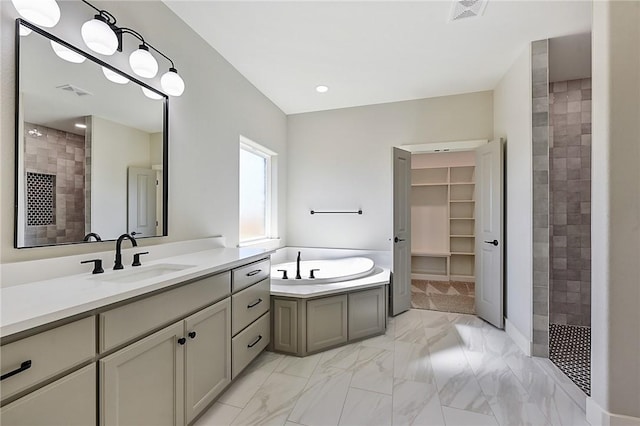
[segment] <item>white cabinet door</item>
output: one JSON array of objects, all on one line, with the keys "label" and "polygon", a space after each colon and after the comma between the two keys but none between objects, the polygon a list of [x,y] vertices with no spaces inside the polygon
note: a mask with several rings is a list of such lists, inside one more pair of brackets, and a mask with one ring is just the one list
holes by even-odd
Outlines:
[{"label": "white cabinet door", "polygon": [[151,425],[155,426],[184,424],[184,352],[183,321],[180,321],[110,355],[99,361],[101,390],[100,403],[101,425]]},{"label": "white cabinet door", "polygon": [[187,341],[185,348],[186,375],[185,390],[187,423],[191,422],[231,381],[231,298],[227,298],[189,317],[185,321]]},{"label": "white cabinet door", "polygon": [[91,364],[27,395],[5,406],[0,409],[0,423],[5,426],[46,426],[57,425],[82,426],[94,424],[96,416],[96,383],[95,364]]}]

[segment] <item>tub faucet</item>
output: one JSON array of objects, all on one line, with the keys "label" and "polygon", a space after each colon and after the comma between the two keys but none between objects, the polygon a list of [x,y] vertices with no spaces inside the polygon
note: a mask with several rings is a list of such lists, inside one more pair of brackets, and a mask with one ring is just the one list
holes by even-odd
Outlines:
[{"label": "tub faucet", "polygon": [[297,256],[296,265],[296,275],[295,279],[300,279],[302,278],[300,272],[300,266],[301,256],[301,252],[299,251]]},{"label": "tub faucet", "polygon": [[121,248],[122,243],[124,239],[129,239],[134,247],[138,246],[136,240],[130,235],[125,233],[120,236],[117,240],[116,244],[116,248],[115,261],[113,269],[116,270],[123,269],[122,261]]},{"label": "tub faucet", "polygon": [[83,241],[88,242],[93,236],[97,242],[101,242],[102,240],[98,233],[90,232],[84,236]]}]

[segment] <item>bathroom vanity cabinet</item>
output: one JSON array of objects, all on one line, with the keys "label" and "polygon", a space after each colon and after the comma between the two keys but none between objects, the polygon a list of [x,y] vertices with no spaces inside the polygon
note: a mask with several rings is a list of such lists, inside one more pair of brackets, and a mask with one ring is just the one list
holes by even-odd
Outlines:
[{"label": "bathroom vanity cabinet", "polygon": [[307,299],[276,296],[272,296],[273,329],[272,347],[274,351],[303,356],[346,344],[350,342],[385,333],[386,327],[387,285]]},{"label": "bathroom vanity cabinet", "polygon": [[30,366],[2,380],[0,419],[3,425],[64,425],[167,424],[183,425],[192,423],[251,361],[267,346],[270,340],[269,289],[270,262],[267,257],[235,268],[208,276],[188,280],[179,284],[90,312],[82,318],[51,328],[44,326],[33,332],[25,332],[24,337],[4,343],[1,348],[2,374],[20,369],[25,361],[30,361]]}]

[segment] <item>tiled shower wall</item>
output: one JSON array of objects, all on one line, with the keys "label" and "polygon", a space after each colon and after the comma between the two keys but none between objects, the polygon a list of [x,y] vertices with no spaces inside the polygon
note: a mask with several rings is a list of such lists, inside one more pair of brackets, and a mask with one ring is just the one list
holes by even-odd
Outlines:
[{"label": "tiled shower wall", "polygon": [[[84,209],[85,199],[85,137],[30,123],[25,122],[24,128],[25,136],[25,172],[41,173],[55,176],[55,206],[54,215],[55,221],[52,225],[26,226],[25,233],[25,245],[29,246],[82,241],[85,233],[85,213]],[[29,135],[29,130],[37,130],[42,136]]]},{"label": "tiled shower wall", "polygon": [[533,218],[533,343],[532,352],[534,356],[548,357],[549,351],[549,214],[549,95],[548,68],[548,40],[541,40],[531,43],[532,85],[532,128]]},{"label": "tiled shower wall", "polygon": [[590,325],[590,307],[591,293],[590,289],[591,259],[590,231],[591,221],[591,78],[551,83],[549,87],[550,97],[550,136],[549,145],[550,167],[550,254],[551,258],[550,271],[550,323],[586,326]]}]

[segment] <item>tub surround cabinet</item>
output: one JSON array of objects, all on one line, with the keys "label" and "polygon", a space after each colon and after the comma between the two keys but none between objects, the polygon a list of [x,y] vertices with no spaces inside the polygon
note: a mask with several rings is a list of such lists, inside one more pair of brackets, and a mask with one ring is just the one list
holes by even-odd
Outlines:
[{"label": "tub surround cabinet", "polygon": [[264,258],[232,270],[194,279],[90,313],[86,317],[34,334],[15,340],[10,336],[0,349],[3,375],[19,367],[24,361],[32,360],[31,367],[2,381],[0,420],[3,425],[95,424],[97,418],[100,424],[191,424],[231,382],[269,343],[269,258]]},{"label": "tub surround cabinet", "polygon": [[273,336],[272,350],[299,356],[304,356],[384,333],[386,328],[387,285],[322,297],[303,299],[276,296],[272,296],[272,306],[273,320],[272,329]]},{"label": "tub surround cabinet", "polygon": [[[455,280],[474,281],[475,247],[475,188],[474,177],[475,167],[471,165],[453,165],[444,167],[412,168],[412,193],[411,197],[412,219],[412,278],[444,281]],[[429,155],[442,156],[445,154],[425,154]]]}]

